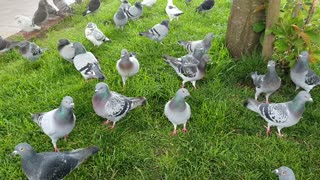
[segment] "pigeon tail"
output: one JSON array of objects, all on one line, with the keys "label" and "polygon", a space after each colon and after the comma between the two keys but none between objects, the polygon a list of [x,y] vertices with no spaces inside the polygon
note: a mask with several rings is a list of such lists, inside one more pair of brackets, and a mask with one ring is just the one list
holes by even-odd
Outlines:
[{"label": "pigeon tail", "polygon": [[139,34],[140,36],[144,36],[149,37],[150,35],[151,34],[147,31],[145,32],[140,32]]},{"label": "pigeon tail", "polygon": [[68,155],[78,160],[78,165],[82,163],[82,162],[90,156],[98,152],[99,151],[99,147],[95,146],[90,146],[90,147],[78,149],[68,152]]},{"label": "pigeon tail", "polygon": [[81,14],[84,16],[85,16],[90,13],[88,11],[88,10],[85,11]]},{"label": "pigeon tail", "polygon": [[248,101],[245,101],[243,104],[245,107],[255,112],[259,113],[259,109],[258,108],[259,102],[253,99],[248,99]]},{"label": "pigeon tail", "polygon": [[136,107],[145,105],[147,101],[145,97],[138,97],[134,98],[130,98],[130,100],[132,104],[131,103],[131,108],[130,110],[137,108]]},{"label": "pigeon tail", "polygon": [[112,42],[112,40],[106,37],[107,38],[103,39],[103,42]]}]

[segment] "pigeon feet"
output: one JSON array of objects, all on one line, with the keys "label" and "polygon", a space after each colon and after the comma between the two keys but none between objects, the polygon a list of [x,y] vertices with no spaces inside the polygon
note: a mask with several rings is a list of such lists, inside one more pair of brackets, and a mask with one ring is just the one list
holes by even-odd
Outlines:
[{"label": "pigeon feet", "polygon": [[54,147],[54,152],[60,152],[58,148],[56,147]]},{"label": "pigeon feet", "polygon": [[266,128],[266,132],[267,136],[271,135],[271,131],[270,126],[267,126]]},{"label": "pigeon feet", "polygon": [[182,131],[186,133],[187,132],[189,131],[185,128],[183,128]]},{"label": "pigeon feet", "polygon": [[106,125],[110,123],[110,120],[107,120],[102,123],[105,125]]},{"label": "pigeon feet", "polygon": [[64,137],[64,141],[67,141],[68,135],[65,135]]},{"label": "pigeon feet", "polygon": [[283,135],[279,130],[278,135],[279,137],[283,137]]},{"label": "pigeon feet", "polygon": [[115,125],[111,125],[113,126],[109,126],[109,129],[114,129]]},{"label": "pigeon feet", "polygon": [[170,134],[173,136],[175,136],[177,134],[177,130],[175,130]]}]

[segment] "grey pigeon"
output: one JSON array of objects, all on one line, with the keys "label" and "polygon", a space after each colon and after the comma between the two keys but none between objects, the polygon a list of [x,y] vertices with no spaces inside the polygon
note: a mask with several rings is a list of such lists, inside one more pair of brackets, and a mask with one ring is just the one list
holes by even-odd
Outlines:
[{"label": "grey pigeon", "polygon": [[278,89],[280,88],[281,84],[281,80],[276,71],[275,66],[275,62],[273,61],[269,61],[267,66],[268,68],[268,73],[264,75],[258,75],[257,72],[255,72],[251,73],[251,77],[253,80],[255,86],[256,88],[255,99],[256,101],[261,93],[266,93],[266,102],[269,103],[269,96]]},{"label": "grey pigeon", "polygon": [[173,4],[173,0],[168,0],[167,5],[165,10],[166,12],[169,17],[170,21],[171,21],[176,18],[177,20],[179,16],[183,14],[184,13]]},{"label": "grey pigeon", "polygon": [[20,155],[22,158],[22,168],[25,174],[29,180],[58,180],[62,179],[70,173],[82,163],[89,157],[99,151],[99,148],[95,146],[91,146],[86,148],[77,149],[72,151],[60,152],[45,152],[37,153],[29,144],[25,143],[21,143],[17,145],[16,144],[15,149],[12,153],[12,155]]},{"label": "grey pigeon", "polygon": [[172,135],[178,134],[176,129],[178,124],[183,124],[183,132],[187,132],[186,124],[189,119],[191,115],[191,109],[188,103],[186,101],[185,103],[185,98],[190,95],[187,89],[183,88],[180,88],[176,93],[174,97],[166,103],[164,110],[165,115],[172,124],[173,124],[174,128]]},{"label": "grey pigeon", "polygon": [[129,19],[134,20],[138,19],[142,14],[143,12],[143,8],[141,4],[141,2],[136,2],[134,6],[132,6],[127,10],[125,11]]},{"label": "grey pigeon", "polygon": [[267,129],[267,135],[271,134],[270,127],[273,126],[277,126],[278,134],[281,138],[282,135],[280,130],[285,127],[290,127],[298,123],[300,119],[301,118],[305,108],[305,104],[307,101],[311,102],[313,101],[310,94],[309,93],[305,91],[300,91],[292,101],[281,103],[272,103],[270,104],[259,102],[253,99],[250,99],[244,103],[244,106],[253,111],[257,113],[266,120],[268,124]]},{"label": "grey pigeon", "polygon": [[121,56],[119,60],[117,61],[116,68],[119,74],[121,75],[123,83],[123,87],[125,87],[125,83],[128,77],[132,76],[138,73],[140,68],[140,65],[137,59],[134,54],[131,53],[131,54],[125,49],[124,48],[121,52]]},{"label": "grey pigeon", "polygon": [[38,6],[38,8],[34,14],[33,17],[32,21],[34,25],[40,26],[46,22],[49,16],[48,13],[48,2],[45,0],[40,0]]},{"label": "grey pigeon", "polygon": [[73,43],[75,50],[75,56],[73,60],[74,67],[78,70],[85,79],[86,81],[89,79],[95,78],[100,80],[104,80],[105,78],[105,76],[101,70],[100,66],[97,59],[96,58],[91,52],[87,52],[84,46],[81,44],[77,42]]},{"label": "grey pigeon", "polygon": [[31,61],[35,61],[36,60],[41,56],[42,56],[44,52],[47,49],[43,49],[34,43],[32,42],[27,41],[23,41],[18,44],[18,47],[19,45],[21,55],[25,58]]},{"label": "grey pigeon", "polygon": [[172,67],[173,67],[176,72],[183,80],[182,84],[183,88],[186,82],[191,82],[194,88],[196,88],[196,81],[201,79],[205,76],[206,70],[205,72],[207,62],[211,61],[210,60],[210,57],[206,54],[204,54],[204,50],[203,48],[200,48],[196,49],[194,54],[192,55],[189,54],[180,58],[175,58],[164,54],[164,58],[168,64]]},{"label": "grey pigeon", "polygon": [[89,14],[94,13],[100,8],[101,2],[100,0],[90,0],[89,4],[87,8],[83,13],[83,16],[85,16]]},{"label": "grey pigeon", "polygon": [[142,32],[139,33],[140,36],[144,36],[148,38],[157,42],[160,42],[168,35],[169,31],[169,22],[168,20],[164,20],[160,23],[155,25],[150,29],[148,31]]},{"label": "grey pigeon", "polygon": [[94,22],[89,22],[86,27],[85,31],[85,35],[87,39],[91,41],[95,46],[99,46],[104,42],[111,42],[111,39],[110,39],[104,35]]},{"label": "grey pigeon", "polygon": [[182,40],[178,41],[178,45],[179,44],[185,48],[189,53],[193,53],[196,47],[203,47],[205,49],[205,53],[208,53],[211,47],[211,43],[213,38],[213,34],[212,33],[208,33],[203,40],[191,41],[186,41]]},{"label": "grey pigeon", "polygon": [[126,0],[121,0],[121,3],[120,8],[121,8],[125,11],[127,11],[131,6],[130,2],[129,2]]},{"label": "grey pigeon", "polygon": [[34,24],[33,23],[31,19],[29,17],[21,15],[16,15],[14,20],[15,20],[16,23],[22,31],[29,32],[36,30],[40,30],[42,28]]},{"label": "grey pigeon", "polygon": [[214,0],[204,0],[200,6],[196,8],[196,12],[199,12],[197,13],[208,11],[213,8],[214,4],[215,4]]},{"label": "grey pigeon", "polygon": [[66,60],[72,63],[73,63],[73,59],[75,56],[75,47],[74,47],[72,42],[71,42],[67,39],[60,39],[58,42],[58,50],[60,55]]},{"label": "grey pigeon", "polygon": [[285,166],[281,166],[280,168],[274,170],[273,173],[277,174],[279,176],[279,180],[294,180],[296,179],[294,173],[290,168]]},{"label": "grey pigeon", "polygon": [[141,3],[141,5],[151,7],[158,1],[156,0],[143,0]]},{"label": "grey pigeon", "polygon": [[53,0],[53,2],[59,10],[60,13],[65,14],[72,14],[73,12],[72,8],[64,1],[66,0]]},{"label": "grey pigeon", "polygon": [[114,122],[112,126],[110,126],[111,129],[115,127],[116,122],[118,121],[126,115],[130,110],[134,109],[139,106],[147,104],[146,103],[146,98],[144,97],[127,97],[110,90],[107,84],[102,82],[101,82],[96,85],[95,89],[95,93],[92,99],[93,108],[97,115],[108,120],[103,123],[107,125],[110,121]]},{"label": "grey pigeon", "polygon": [[125,12],[122,8],[119,8],[118,10],[113,17],[113,20],[117,27],[117,28],[121,28],[123,30],[125,26],[128,22],[128,18],[126,13]]},{"label": "grey pigeon", "polygon": [[0,36],[0,53],[2,53],[10,50],[17,46],[19,43],[20,42],[13,42],[6,39],[2,38],[2,36]]},{"label": "grey pigeon", "polygon": [[73,112],[74,103],[72,97],[68,96],[65,96],[61,102],[60,107],[50,111],[46,112],[38,113],[36,113],[32,115],[32,120],[39,125],[39,126],[43,131],[46,134],[51,138],[54,149],[56,153],[60,150],[57,147],[56,143],[59,138],[65,137],[65,139],[75,126],[76,118]]},{"label": "grey pigeon", "polygon": [[48,18],[51,19],[57,19],[60,14],[58,13],[60,12],[56,10],[53,6],[48,3],[47,2],[48,16],[49,14]]},{"label": "grey pigeon", "polygon": [[307,51],[303,51],[299,56],[298,62],[295,65],[291,70],[290,73],[291,80],[293,81],[296,86],[296,91],[300,87],[309,92],[315,87],[315,86],[320,85],[320,79],[318,75],[312,70],[310,69],[309,64],[309,54]]}]

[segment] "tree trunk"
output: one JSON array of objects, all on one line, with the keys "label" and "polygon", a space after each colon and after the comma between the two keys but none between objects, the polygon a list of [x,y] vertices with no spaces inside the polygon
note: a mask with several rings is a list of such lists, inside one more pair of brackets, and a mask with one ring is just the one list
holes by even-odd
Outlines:
[{"label": "tree trunk", "polygon": [[234,0],[233,3],[231,13],[228,24],[227,30],[226,41],[227,47],[233,57],[238,58],[247,53],[251,53],[254,49],[259,43],[259,40],[261,33],[257,33],[253,31],[253,24],[265,19],[265,15],[264,11],[254,11],[260,7],[264,5],[264,0]]},{"label": "tree trunk", "polygon": [[273,43],[275,39],[275,37],[272,33],[268,33],[269,29],[278,21],[280,10],[280,6],[281,0],[269,0],[268,7],[266,13],[267,14],[266,19],[266,27],[264,39],[263,44],[262,56],[266,59],[270,58],[272,56],[273,52]]}]

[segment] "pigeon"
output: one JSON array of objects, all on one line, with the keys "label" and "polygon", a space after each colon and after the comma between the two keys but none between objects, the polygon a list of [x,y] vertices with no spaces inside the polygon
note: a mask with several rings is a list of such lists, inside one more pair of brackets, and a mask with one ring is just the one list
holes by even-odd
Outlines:
[{"label": "pigeon", "polygon": [[170,21],[171,21],[176,18],[177,20],[179,16],[183,14],[184,13],[180,10],[173,4],[173,0],[168,0],[167,5],[165,10],[167,14],[169,17]]},{"label": "pigeon", "polygon": [[202,48],[197,48],[194,54],[193,55],[189,54],[180,58],[175,58],[164,54],[164,58],[167,63],[172,67],[173,67],[177,74],[183,79],[182,86],[183,87],[186,82],[191,82],[194,88],[196,88],[196,81],[202,79],[205,75],[206,64],[210,61],[210,57],[206,54],[204,54],[204,49]]},{"label": "pigeon", "polygon": [[124,9],[120,8],[119,9],[115,14],[113,18],[115,25],[116,23],[117,28],[121,28],[123,30],[125,26],[128,22],[128,18],[126,13],[125,13]]},{"label": "pigeon", "polygon": [[259,102],[253,99],[250,99],[244,103],[244,106],[253,111],[257,113],[266,120],[268,124],[267,129],[267,135],[271,134],[270,127],[273,126],[277,126],[278,134],[281,138],[282,135],[280,130],[285,127],[290,127],[298,123],[304,111],[306,101],[307,102],[311,102],[313,101],[311,95],[306,91],[300,91],[292,101],[281,103],[272,103],[270,104]]},{"label": "pigeon", "polygon": [[32,23],[32,24],[36,24],[35,25],[39,26],[45,23],[47,20],[49,16],[48,13],[48,8],[47,6],[48,4],[46,0],[40,0],[38,5],[38,9],[36,11],[33,16]]},{"label": "pigeon", "polygon": [[164,114],[173,125],[174,127],[174,131],[173,129],[172,135],[176,135],[177,134],[177,130],[176,129],[178,124],[183,124],[183,132],[187,132],[186,124],[189,119],[191,115],[191,109],[188,103],[186,101],[185,103],[185,98],[190,95],[187,89],[183,88],[180,88],[176,93],[174,97],[166,103],[164,110]]},{"label": "pigeon", "polygon": [[156,0],[143,0],[141,3],[141,5],[151,7],[158,1]]},{"label": "pigeon", "polygon": [[298,62],[295,65],[291,70],[290,73],[291,80],[293,81],[296,86],[296,91],[300,87],[307,91],[308,92],[314,88],[315,86],[320,85],[320,79],[318,75],[312,70],[310,69],[309,64],[309,54],[307,51],[303,51],[299,56]]},{"label": "pigeon", "polygon": [[72,42],[71,42],[67,39],[59,39],[58,44],[58,50],[60,55],[66,60],[72,63],[73,63],[73,59],[75,56],[75,47],[74,47]]},{"label": "pigeon", "polygon": [[111,42],[111,39],[107,38],[100,30],[95,23],[89,22],[86,27],[85,31],[85,35],[87,39],[91,41],[94,45],[95,46],[99,46],[104,42]]},{"label": "pigeon", "polygon": [[203,12],[208,11],[213,8],[214,4],[215,4],[214,0],[204,0],[200,6],[196,8],[196,12],[200,13]]},{"label": "pigeon", "polygon": [[202,47],[205,49],[205,54],[209,52],[209,50],[211,47],[211,43],[213,38],[213,34],[212,33],[208,33],[203,40],[191,41],[189,41],[179,40],[178,43],[179,44],[185,48],[189,53],[193,53],[193,52],[197,46]]},{"label": "pigeon", "polygon": [[86,11],[83,12],[83,16],[85,16],[89,14],[94,13],[100,8],[101,2],[100,0],[90,0],[89,4],[86,10]]},{"label": "pigeon", "polygon": [[73,45],[75,49],[75,56],[73,60],[74,67],[78,70],[85,79],[86,81],[89,79],[95,78],[100,80],[104,80],[106,78],[101,69],[97,59],[96,58],[91,52],[87,52],[85,48],[81,43],[77,42],[76,41]]},{"label": "pigeon", "polygon": [[16,15],[14,20],[15,20],[16,23],[21,30],[26,32],[30,32],[35,30],[39,30],[42,28],[32,23],[32,20],[28,17],[21,15]]},{"label": "pigeon", "polygon": [[53,0],[54,5],[56,5],[56,6],[62,14],[72,14],[73,12],[72,8],[64,1],[66,0]]},{"label": "pigeon", "polygon": [[279,176],[279,180],[294,180],[296,179],[294,173],[290,168],[285,166],[281,166],[280,168],[274,170],[273,173],[277,174]]},{"label": "pigeon", "polygon": [[134,109],[139,106],[145,105],[146,103],[146,98],[144,97],[127,97],[110,90],[107,84],[102,82],[101,82],[97,84],[96,83],[95,92],[95,93],[92,99],[93,107],[94,110],[96,114],[103,118],[105,118],[108,120],[104,122],[104,124],[108,124],[111,120],[113,123],[113,125],[109,127],[112,129],[114,128],[117,121],[118,121],[126,115],[130,110]]},{"label": "pigeon", "polygon": [[12,155],[20,155],[22,158],[22,168],[24,172],[28,179],[33,180],[41,180],[45,179],[49,180],[55,180],[62,179],[70,173],[82,163],[90,156],[97,153],[100,149],[96,146],[92,146],[85,148],[77,149],[72,151],[60,152],[45,152],[37,153],[32,147],[32,146],[26,143],[21,143],[17,145],[16,144],[15,149],[12,153]]},{"label": "pigeon", "polygon": [[48,19],[57,19],[60,14],[59,13],[53,6],[48,3],[47,5],[48,13]]},{"label": "pigeon", "polygon": [[168,20],[164,20],[160,23],[155,25],[150,29],[148,31],[142,32],[139,33],[140,36],[144,36],[148,38],[157,42],[161,42],[168,34],[169,30],[169,22]]},{"label": "pigeon", "polygon": [[121,56],[119,60],[117,61],[116,68],[119,74],[121,75],[123,83],[123,87],[125,87],[125,83],[127,78],[134,75],[138,73],[140,68],[140,65],[134,54],[129,54],[129,52],[125,49],[124,48],[121,52]]},{"label": "pigeon", "polygon": [[73,98],[69,96],[65,96],[61,102],[59,108],[46,112],[44,112],[32,114],[32,119],[43,131],[46,134],[51,138],[54,148],[55,152],[59,151],[56,144],[57,140],[62,137],[66,138],[68,135],[73,129],[75,125],[76,119],[75,114],[74,116],[73,109],[74,105]]},{"label": "pigeon", "polygon": [[251,73],[251,77],[253,80],[255,86],[256,88],[255,99],[256,101],[261,93],[266,93],[266,102],[269,103],[269,96],[274,92],[280,88],[281,84],[281,80],[277,73],[275,69],[275,62],[273,61],[269,61],[267,66],[268,68],[268,73],[264,75],[258,75],[257,72],[255,72]]},{"label": "pigeon", "polygon": [[46,49],[44,49],[40,47],[34,43],[29,41],[23,41],[18,44],[18,45],[20,49],[20,54],[21,52],[22,56],[28,60],[32,61],[36,61],[39,57],[43,55],[43,54]]},{"label": "pigeon", "polygon": [[129,2],[126,0],[121,0],[122,4],[121,2],[120,8],[121,8],[125,11],[127,11],[131,6],[130,2]]},{"label": "pigeon", "polygon": [[132,6],[127,10],[125,11],[129,19],[134,20],[138,19],[142,14],[143,12],[143,8],[141,4],[141,2],[136,2],[134,6]]},{"label": "pigeon", "polygon": [[2,36],[0,36],[0,53],[2,53],[10,50],[16,47],[19,43],[20,42],[13,42],[6,39],[2,38]]}]

